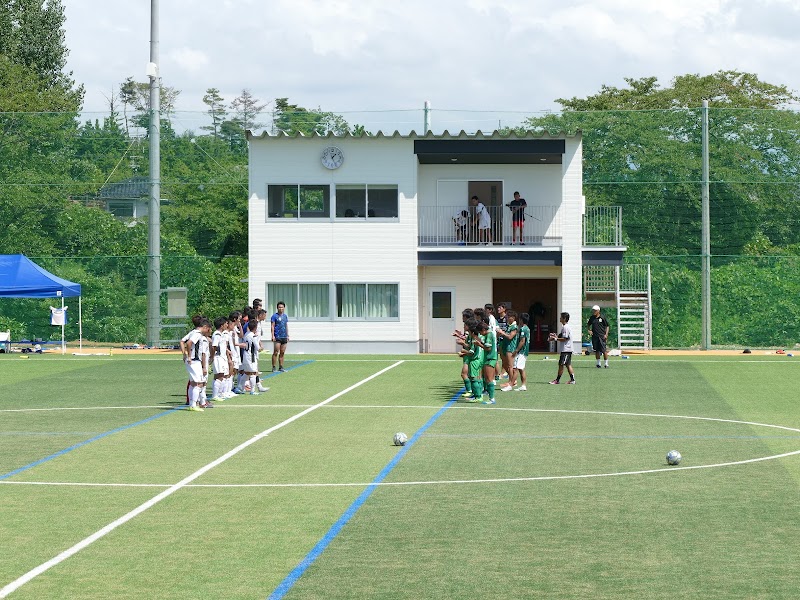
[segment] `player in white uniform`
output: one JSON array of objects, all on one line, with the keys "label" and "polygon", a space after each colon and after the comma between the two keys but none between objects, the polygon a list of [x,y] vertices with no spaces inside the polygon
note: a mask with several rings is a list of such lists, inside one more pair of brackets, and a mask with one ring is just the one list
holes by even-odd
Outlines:
[{"label": "player in white uniform", "polygon": [[214,375],[212,387],[212,401],[222,401],[226,398],[224,389],[229,373],[229,355],[228,348],[229,338],[226,334],[229,321],[227,317],[219,317],[214,320],[215,330],[212,336],[211,345],[211,352]]},{"label": "player in white uniform", "polygon": [[256,376],[258,372],[258,367],[259,347],[256,332],[258,325],[257,320],[253,320],[248,323],[248,331],[243,339],[245,345],[242,356],[242,363],[241,368],[244,372],[250,384],[250,395],[258,395],[256,380]]},{"label": "player in white uniform", "polygon": [[208,345],[207,336],[210,332],[211,325],[208,319],[202,318],[197,321],[197,327],[181,340],[180,344],[184,361],[189,377],[189,410],[195,412],[204,410],[198,405],[205,400],[204,394],[208,370]]}]

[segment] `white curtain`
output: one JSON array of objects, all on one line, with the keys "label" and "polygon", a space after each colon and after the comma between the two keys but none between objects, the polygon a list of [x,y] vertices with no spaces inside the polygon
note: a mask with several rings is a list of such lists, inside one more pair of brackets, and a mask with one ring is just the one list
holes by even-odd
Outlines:
[{"label": "white curtain", "polygon": [[329,305],[330,305],[329,284],[299,284],[299,304],[296,316],[300,318],[325,318],[330,317]]},{"label": "white curtain", "polygon": [[398,284],[368,284],[368,314],[369,318],[397,318],[399,315],[398,302]]},{"label": "white curtain", "polygon": [[297,298],[297,284],[268,284],[267,299],[265,310],[270,311],[275,311],[276,304],[279,302],[284,302],[286,306],[286,314],[295,317],[297,314],[298,305]]},{"label": "white curtain", "polygon": [[341,318],[364,318],[366,305],[366,284],[337,284],[338,316]]}]

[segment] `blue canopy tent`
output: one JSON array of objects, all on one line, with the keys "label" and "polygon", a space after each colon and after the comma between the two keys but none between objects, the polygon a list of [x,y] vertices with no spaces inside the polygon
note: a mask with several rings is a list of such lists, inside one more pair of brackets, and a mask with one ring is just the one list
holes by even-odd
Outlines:
[{"label": "blue canopy tent", "polygon": [[[77,296],[79,300],[79,319],[80,345],[82,349],[81,292],[81,285],[58,277],[50,273],[20,253],[15,255],[0,255],[0,298],[46,298],[59,297],[62,301],[62,311],[64,307],[64,298]],[[62,323],[62,353],[65,352],[64,333],[64,326]]]}]

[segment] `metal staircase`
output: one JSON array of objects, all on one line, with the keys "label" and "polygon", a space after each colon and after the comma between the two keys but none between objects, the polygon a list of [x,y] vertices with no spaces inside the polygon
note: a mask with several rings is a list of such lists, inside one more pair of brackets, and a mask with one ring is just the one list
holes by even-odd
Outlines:
[{"label": "metal staircase", "polygon": [[618,342],[621,351],[630,350],[649,350],[652,346],[651,323],[651,305],[649,295],[646,291],[625,291],[619,290],[617,294],[617,320]]},{"label": "metal staircase", "polygon": [[633,264],[613,267],[609,266],[584,266],[584,305],[588,306],[595,302],[607,305],[614,301],[617,311],[617,338],[620,351],[635,350],[652,350],[652,311],[650,265]]}]

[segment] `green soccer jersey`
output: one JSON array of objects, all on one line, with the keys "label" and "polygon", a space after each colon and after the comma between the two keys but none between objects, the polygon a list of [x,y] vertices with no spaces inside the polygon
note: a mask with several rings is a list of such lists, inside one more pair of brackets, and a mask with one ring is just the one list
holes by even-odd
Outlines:
[{"label": "green soccer jersey", "polygon": [[511,335],[511,338],[505,339],[504,346],[504,350],[507,352],[514,352],[518,341],[518,333],[519,335],[517,324],[513,323],[508,325],[507,333]]},{"label": "green soccer jersey", "polygon": [[484,350],[481,346],[476,343],[473,343],[469,357],[469,374],[470,378],[474,378],[479,377],[483,368],[485,355]]},{"label": "green soccer jersey", "polygon": [[487,331],[486,336],[481,336],[483,342],[488,348],[485,352],[485,362],[488,364],[496,363],[498,355],[497,350],[497,339],[496,334],[492,331]]},{"label": "green soccer jersey", "polygon": [[530,330],[527,325],[523,325],[520,331],[519,336],[520,340],[516,342],[518,346],[520,341],[522,341],[522,345],[520,349],[519,354],[526,356],[529,354],[530,334]]}]

